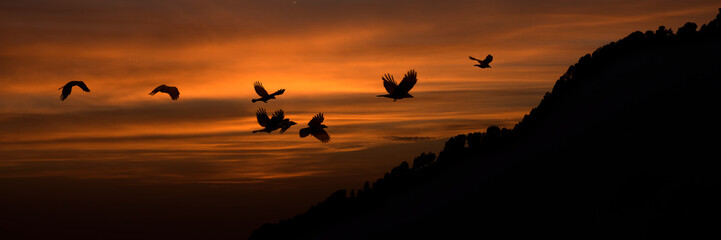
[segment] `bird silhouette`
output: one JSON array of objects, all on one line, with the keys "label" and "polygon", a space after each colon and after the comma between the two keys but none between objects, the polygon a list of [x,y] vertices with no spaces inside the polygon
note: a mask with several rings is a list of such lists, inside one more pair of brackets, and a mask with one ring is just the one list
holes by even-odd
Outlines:
[{"label": "bird silhouette", "polygon": [[376,97],[384,97],[391,98],[395,101],[399,99],[406,98],[413,98],[413,96],[408,93],[413,87],[417,81],[417,73],[413,70],[409,70],[399,84],[396,83],[392,75],[386,73],[382,78],[384,87],[389,94],[383,95],[379,95]]},{"label": "bird silhouette", "polygon": [[324,120],[323,113],[319,113],[311,119],[308,123],[309,127],[301,129],[299,132],[300,137],[304,138],[309,135],[312,135],[323,143],[326,143],[330,141],[330,137],[328,133],[323,129],[328,127],[322,124]]},{"label": "bird silhouette", "polygon": [[81,88],[82,90],[86,92],[90,92],[90,90],[85,84],[83,81],[70,81],[62,87],[61,86],[58,90],[62,89],[62,92],[60,97],[61,101],[63,101],[70,95],[73,86],[77,86]]},{"label": "bird silhouette", "polygon": [[297,123],[288,119],[283,119],[283,120],[280,125],[280,129],[279,133],[283,133],[287,130],[292,126],[297,124]]},{"label": "bird silhouette", "polygon": [[260,97],[261,98],[256,99],[252,99],[253,104],[254,103],[258,101],[262,101],[266,103],[267,103],[268,100],[272,99],[276,99],[275,96],[280,95],[284,93],[285,89],[281,89],[277,91],[272,94],[268,94],[268,93],[262,85],[262,83],[256,81],[254,84],[254,88],[256,92]]},{"label": "bird silhouette", "polygon": [[493,60],[493,56],[489,54],[486,57],[484,60],[480,60],[475,58],[471,56],[468,57],[472,60],[478,61],[477,62],[480,64],[473,65],[482,68],[490,68],[492,67],[488,64]]},{"label": "bird silhouette", "polygon": [[148,94],[152,96],[159,92],[167,93],[170,96],[172,100],[177,100],[179,97],[179,92],[177,88],[173,86],[168,86],[164,84],[161,85],[157,87]]},{"label": "bird silhouette", "polygon": [[260,126],[265,127],[262,129],[253,131],[253,133],[260,132],[265,132],[270,133],[281,128],[280,133],[284,133],[287,129],[296,124],[296,123],[285,118],[283,110],[278,110],[273,114],[272,118],[268,116],[266,110],[261,107],[256,113],[257,120]]}]

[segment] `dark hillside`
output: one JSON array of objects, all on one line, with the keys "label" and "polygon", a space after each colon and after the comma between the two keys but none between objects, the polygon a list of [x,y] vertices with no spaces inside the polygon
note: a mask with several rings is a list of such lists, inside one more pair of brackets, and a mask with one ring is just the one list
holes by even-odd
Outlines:
[{"label": "dark hillside", "polygon": [[721,12],[714,21],[699,27],[689,22],[675,33],[661,26],[657,31],[635,32],[620,40],[609,44],[582,58],[563,75],[541,102],[512,129],[487,128],[486,132],[460,135],[450,139],[440,154],[422,154],[411,164],[401,164],[383,177],[359,190],[340,190],[306,213],[276,224],[267,224],[254,232],[250,239],[413,239],[501,238],[542,237],[585,239],[637,239],[641,238],[718,239],[721,213],[721,199],[717,196],[721,186],[721,163],[719,157],[721,129],[717,117],[721,98]]}]

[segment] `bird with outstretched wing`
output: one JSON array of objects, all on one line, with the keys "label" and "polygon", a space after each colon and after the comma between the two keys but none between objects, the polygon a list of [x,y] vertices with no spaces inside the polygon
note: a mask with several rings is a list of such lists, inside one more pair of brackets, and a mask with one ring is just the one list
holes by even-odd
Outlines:
[{"label": "bird with outstretched wing", "polygon": [[258,101],[262,101],[266,103],[267,103],[268,100],[272,99],[276,99],[276,97],[274,96],[281,95],[285,92],[285,89],[281,89],[271,94],[269,94],[260,82],[256,81],[254,84],[254,89],[256,93],[261,97],[257,99],[252,99],[253,104],[254,103]]},{"label": "bird with outstretched wing", "polygon": [[388,94],[383,95],[379,95],[376,97],[385,97],[390,98],[394,100],[394,102],[399,99],[408,98],[412,98],[414,97],[408,93],[414,86],[417,82],[417,74],[415,70],[409,70],[399,84],[396,83],[392,75],[386,73],[382,78],[383,84]]},{"label": "bird with outstretched wing", "polygon": [[327,126],[322,124],[324,120],[323,113],[319,113],[311,119],[308,124],[308,127],[301,129],[299,132],[300,137],[304,138],[308,136],[308,135],[312,135],[323,143],[326,143],[330,141],[330,136],[324,128],[327,128]]},{"label": "bird with outstretched wing", "polygon": [[278,129],[281,129],[280,133],[284,132],[293,125],[297,124],[296,123],[285,118],[283,110],[278,110],[274,113],[272,117],[268,117],[266,110],[261,107],[256,113],[257,120],[260,126],[265,127],[262,129],[253,131],[253,133],[260,132],[265,132],[270,133]]},{"label": "bird with outstretched wing", "polygon": [[177,88],[177,87],[172,86],[168,86],[164,84],[161,85],[157,87],[149,93],[149,95],[154,96],[156,93],[161,92],[166,93],[170,96],[172,100],[178,100],[179,96],[179,92]]},{"label": "bird with outstretched wing", "polygon": [[490,68],[492,67],[488,64],[493,60],[493,56],[489,54],[484,60],[480,60],[471,56],[469,56],[470,59],[478,62],[478,64],[474,65],[480,68]]},{"label": "bird with outstretched wing", "polygon": [[90,92],[90,90],[83,81],[71,81],[67,83],[64,86],[59,88],[58,90],[62,89],[62,92],[60,97],[61,101],[64,101],[71,93],[73,87],[76,86],[80,87],[83,91],[88,92]]}]

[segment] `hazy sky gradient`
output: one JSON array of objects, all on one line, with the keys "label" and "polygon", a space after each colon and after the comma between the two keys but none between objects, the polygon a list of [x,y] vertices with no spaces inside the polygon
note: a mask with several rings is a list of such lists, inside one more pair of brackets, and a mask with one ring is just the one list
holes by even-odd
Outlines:
[{"label": "hazy sky gradient", "polygon": [[[3,165],[17,165],[29,160],[58,159],[55,153],[38,154],[39,150],[156,151],[161,159],[166,151],[236,151],[236,157],[246,160],[258,154],[285,155],[287,150],[320,153],[355,150],[403,139],[438,139],[483,129],[492,124],[509,127],[536,104],[557,78],[579,57],[634,30],[654,29],[661,24],[674,28],[688,21],[702,22],[714,15],[713,1],[594,2],[554,1],[539,3],[531,1],[283,1],[217,1],[200,3],[193,1],[5,1],[0,9],[0,31],[4,37],[0,39],[1,123]],[[413,90],[416,98],[394,103],[374,96],[385,93],[379,77],[386,72],[400,78],[409,68],[419,71],[419,82]],[[272,111],[283,108],[290,119],[300,123],[284,135],[249,134],[258,127],[253,113],[260,106]],[[297,130],[318,112],[324,112],[333,141],[326,145],[296,137]],[[254,81],[262,81],[269,91],[288,89],[279,99],[266,104],[251,104],[249,99],[256,97],[251,87]],[[76,90],[65,103],[58,101],[58,87],[71,80],[83,80],[93,90],[88,95]],[[164,95],[150,97],[146,94],[159,84],[178,86],[181,92],[180,102],[172,102]],[[496,57],[490,70],[476,69],[466,56],[482,57],[490,53]],[[137,161],[132,157],[85,154],[92,160]],[[79,161],[85,157],[77,157],[68,161]]]},{"label": "hazy sky gradient", "polygon": [[[199,183],[278,184],[284,189],[330,189],[359,186],[363,181],[382,176],[388,169],[425,151],[440,151],[446,138],[459,134],[481,131],[491,125],[511,127],[535,106],[567,68],[585,54],[636,31],[655,30],[660,24],[675,29],[690,21],[702,24],[716,16],[719,1],[439,1],[425,0],[403,1],[360,0],[336,1],[97,1],[92,0],[48,1],[0,1],[0,120],[0,179],[35,177],[66,177],[76,179],[118,179],[143,183]],[[399,81],[408,69],[416,69],[419,81],[411,92],[416,98],[393,101],[375,96],[385,93],[380,76],[391,72]],[[260,106],[271,112],[282,108],[290,119],[298,123],[284,134],[250,133],[259,128],[254,113]],[[312,138],[299,139],[298,132],[318,111],[324,113],[332,141],[325,145]],[[267,103],[251,103],[254,81],[261,81],[269,92],[285,87],[286,93]],[[91,90],[90,94],[75,89],[67,100],[61,103],[59,87],[72,80],[83,80]],[[166,94],[147,96],[160,83],[179,87],[180,101],[172,102]],[[483,57],[493,53],[492,69],[477,69],[467,56]],[[305,184],[309,176],[333,180],[333,184]],[[310,194],[298,206],[324,197]]]}]

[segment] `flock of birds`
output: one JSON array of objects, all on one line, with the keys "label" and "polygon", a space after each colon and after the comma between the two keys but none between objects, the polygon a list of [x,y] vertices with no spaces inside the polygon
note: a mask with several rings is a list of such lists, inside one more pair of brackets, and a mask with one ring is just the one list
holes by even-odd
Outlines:
[{"label": "flock of birds", "polygon": [[[417,74],[415,70],[409,70],[398,85],[391,74],[385,74],[382,78],[384,87],[388,94],[379,95],[376,97],[384,97],[393,99],[394,102],[402,98],[414,98],[409,92],[417,82]],[[270,118],[264,108],[259,108],[256,112],[257,121],[263,129],[253,131],[253,133],[260,132],[270,133],[277,130],[282,134],[292,126],[298,124],[285,117],[283,110],[277,110]],[[330,137],[326,130],[327,126],[323,124],[324,118],[323,113],[318,113],[307,123],[308,127],[301,129],[299,132],[300,137],[304,138],[309,135],[313,136],[323,143],[330,142]],[[261,97],[256,99],[252,99],[252,103],[259,101],[266,103],[269,100],[274,99],[285,92],[285,89],[280,89],[270,95],[261,83],[256,81],[254,84],[254,90]],[[91,91],[83,81],[71,81],[61,87],[62,91],[60,98],[62,102],[70,95],[73,87],[76,86],[86,92]],[[148,94],[152,96],[159,92],[167,93],[172,100],[178,100],[180,94],[177,87],[162,84],[154,89]],[[470,59],[478,62],[475,66],[482,68],[490,68],[490,62],[494,59],[490,54],[483,60],[477,59],[469,55]]]}]

